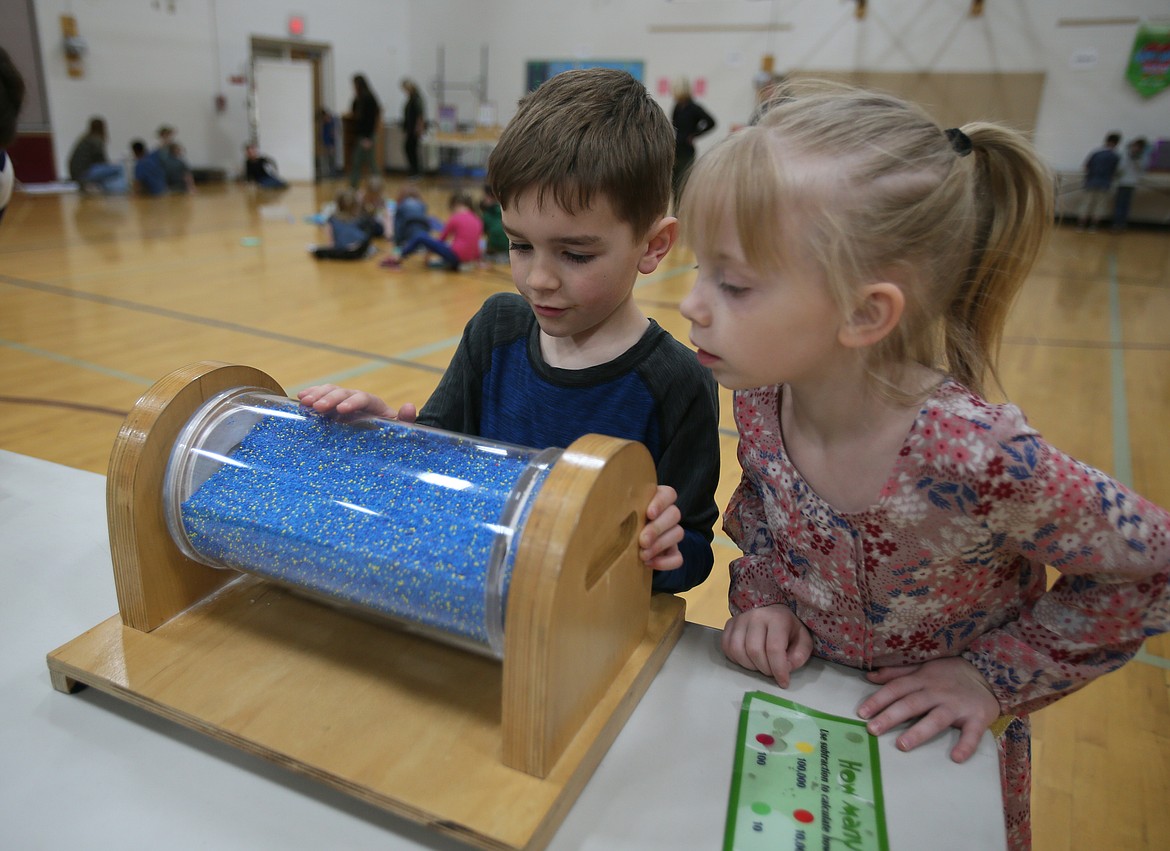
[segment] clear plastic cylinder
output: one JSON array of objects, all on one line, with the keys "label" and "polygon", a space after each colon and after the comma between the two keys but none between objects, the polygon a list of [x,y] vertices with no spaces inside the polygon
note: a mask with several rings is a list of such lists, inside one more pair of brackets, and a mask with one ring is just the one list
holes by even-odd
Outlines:
[{"label": "clear plastic cylinder", "polygon": [[528,510],[561,449],[529,449],[381,418],[344,421],[315,413],[293,400],[252,388],[236,388],[207,401],[185,424],[172,450],[164,482],[164,512],[172,538],[188,557],[210,566],[237,569],[269,579],[331,603],[359,609],[455,645],[502,658],[506,602],[512,567]]}]

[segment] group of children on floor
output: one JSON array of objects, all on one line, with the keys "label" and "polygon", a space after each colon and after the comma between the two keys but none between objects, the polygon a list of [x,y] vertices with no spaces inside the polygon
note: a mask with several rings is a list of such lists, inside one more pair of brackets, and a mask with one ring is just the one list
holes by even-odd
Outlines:
[{"label": "group of children on floor", "polygon": [[130,175],[124,163],[110,161],[107,152],[108,129],[104,117],[94,115],[89,121],[86,132],[79,137],[71,151],[69,159],[69,175],[83,193],[104,194],[126,194],[132,190],[140,195],[157,196],[172,192],[193,192],[195,187],[193,173],[185,158],[183,147],[177,140],[175,129],[167,124],[157,129],[158,145],[150,150],[142,139],[134,139],[131,143],[133,165]]},{"label": "group of children on floor", "polygon": [[508,262],[508,239],[503,230],[501,206],[488,187],[484,187],[483,196],[477,204],[467,192],[456,191],[449,197],[447,221],[443,222],[431,216],[419,190],[413,186],[403,188],[394,203],[388,204],[384,196],[384,184],[380,177],[370,176],[359,189],[345,188],[337,192],[332,209],[325,221],[331,238],[328,245],[314,247],[312,254],[318,259],[361,260],[377,252],[374,240],[387,239],[391,242],[389,254],[378,263],[383,268],[400,269],[405,259],[416,254],[426,255],[427,267],[457,271],[469,264]]},{"label": "group of children on floor", "polygon": [[[623,72],[598,68],[560,73],[525,97],[488,160],[489,181],[508,221],[514,293],[493,294],[469,322],[449,367],[424,406],[393,406],[367,392],[326,385],[302,390],[300,401],[323,414],[382,416],[532,447],[564,446],[589,431],[643,442],[654,459],[660,484],[647,509],[638,545],[657,591],[683,591],[703,581],[711,570],[720,449],[715,381],[732,391],[742,477],[723,514],[723,527],[744,554],[730,565],[730,612],[721,640],[727,658],[784,688],[813,655],[861,670],[875,688],[856,709],[873,736],[889,734],[907,752],[955,727],[950,759],[965,763],[991,728],[999,748],[1008,844],[1013,851],[1029,848],[1030,714],[1132,659],[1146,638],[1170,630],[1170,513],[1047,443],[1014,405],[992,403],[984,394],[1008,312],[1052,224],[1050,174],[1020,133],[984,121],[944,130],[917,107],[893,97],[837,86],[794,94],[696,160],[682,191],[677,217],[670,214],[675,133],[644,85]],[[681,234],[697,261],[694,287],[679,308],[690,324],[690,349],[645,315],[632,295],[637,277],[653,273]],[[462,198],[452,208],[464,221],[471,204]]]}]

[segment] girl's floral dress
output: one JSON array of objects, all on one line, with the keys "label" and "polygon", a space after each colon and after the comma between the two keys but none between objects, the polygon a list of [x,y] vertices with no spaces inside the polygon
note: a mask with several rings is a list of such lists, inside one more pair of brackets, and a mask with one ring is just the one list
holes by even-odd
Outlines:
[{"label": "girl's floral dress", "polygon": [[[1010,723],[997,725],[1010,847],[1029,848],[1030,740],[1027,714],[1117,668],[1134,655],[1145,638],[1170,629],[1170,515],[1101,472],[1071,458],[1044,442],[1014,405],[993,405],[948,379],[924,402],[877,501],[861,513],[839,513],[812,491],[785,453],[779,425],[779,386],[736,392],[734,406],[743,476],[724,516],[724,528],[745,554],[731,564],[730,607],[735,612],[781,603],[791,608],[813,635],[816,655],[865,670],[960,655],[982,672]],[[1062,574],[1047,590],[1046,564]]]}]

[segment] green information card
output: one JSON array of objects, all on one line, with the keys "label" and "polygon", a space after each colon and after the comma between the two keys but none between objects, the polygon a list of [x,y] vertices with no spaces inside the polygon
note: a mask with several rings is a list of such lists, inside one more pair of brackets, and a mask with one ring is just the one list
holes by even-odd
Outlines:
[{"label": "green information card", "polygon": [[724,844],[724,851],[838,851],[842,849],[888,851],[877,742],[860,720],[832,716],[762,692],[746,692],[741,713]]}]

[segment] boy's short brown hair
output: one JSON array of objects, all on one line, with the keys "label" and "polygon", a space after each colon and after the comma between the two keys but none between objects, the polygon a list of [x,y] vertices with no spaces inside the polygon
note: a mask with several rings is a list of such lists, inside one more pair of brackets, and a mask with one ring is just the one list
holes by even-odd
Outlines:
[{"label": "boy's short brown hair", "polygon": [[570,214],[589,207],[595,194],[605,196],[618,219],[629,224],[640,236],[669,210],[676,136],[670,121],[642,84],[627,72],[601,68],[563,71],[520,100],[518,111],[508,124],[488,161],[488,184],[504,209],[522,193],[535,188],[538,205],[550,199]]}]

